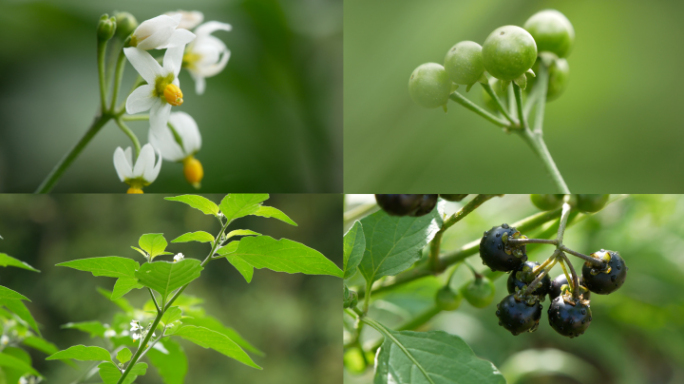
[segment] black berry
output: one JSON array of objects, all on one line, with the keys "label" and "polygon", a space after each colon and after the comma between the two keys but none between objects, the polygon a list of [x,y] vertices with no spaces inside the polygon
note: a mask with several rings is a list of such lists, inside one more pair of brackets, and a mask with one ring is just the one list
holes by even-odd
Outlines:
[{"label": "black berry", "polygon": [[[534,268],[540,265],[538,262],[530,261],[526,261],[510,274],[507,281],[507,288],[509,293],[516,293],[516,287],[518,291],[524,291],[527,287],[536,277],[533,271]],[[540,299],[549,292],[551,282],[547,273],[542,279],[537,288],[530,293],[533,295],[540,296]]]},{"label": "black berry", "polygon": [[438,194],[423,194],[419,206],[415,212],[410,213],[411,216],[422,216],[427,214],[431,212],[435,207],[437,203],[438,199]]},{"label": "black berry", "polygon": [[627,268],[624,261],[617,252],[613,251],[602,250],[591,255],[606,262],[603,268],[595,266],[587,261],[582,268],[582,275],[587,288],[592,292],[599,294],[609,294],[620,288],[625,281],[626,277]]},{"label": "black berry", "polygon": [[591,310],[587,302],[582,300],[578,300],[573,302],[567,300],[561,295],[553,300],[548,310],[549,324],[560,334],[572,338],[583,334],[589,326],[592,320],[592,315]]},{"label": "black berry", "polygon": [[467,194],[440,194],[439,196],[444,199],[448,201],[457,202],[459,202],[469,195]]},{"label": "black berry", "polygon": [[390,215],[397,216],[407,216],[417,211],[421,205],[423,197],[421,194],[376,194],[375,197],[378,204],[384,211]]},{"label": "black berry", "polygon": [[507,272],[515,269],[527,260],[526,249],[525,244],[513,244],[506,241],[510,239],[520,238],[520,232],[506,224],[502,224],[501,226],[495,227],[485,232],[480,244],[480,255],[484,264],[493,270]]},{"label": "black berry", "polygon": [[541,316],[542,306],[537,299],[529,300],[524,300],[517,298],[515,294],[510,294],[503,299],[497,306],[496,316],[500,319],[499,324],[509,331],[515,336],[526,331],[533,332],[538,328],[539,321]]},{"label": "black berry", "polygon": [[[569,285],[565,274],[561,274],[553,280],[551,280],[549,292],[548,292],[550,300],[554,299],[562,294],[561,289],[562,285]],[[591,292],[587,289],[583,277],[579,278],[580,289],[580,293],[583,299],[588,300],[590,299]]]}]

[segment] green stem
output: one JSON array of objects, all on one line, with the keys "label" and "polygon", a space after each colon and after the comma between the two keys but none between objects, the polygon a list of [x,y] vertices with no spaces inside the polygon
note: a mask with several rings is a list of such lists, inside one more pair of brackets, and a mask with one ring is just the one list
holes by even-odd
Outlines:
[{"label": "green stem", "polygon": [[517,107],[518,114],[520,121],[520,125],[522,129],[528,129],[528,125],[526,117],[525,117],[523,109],[522,92],[521,88],[516,84],[512,83],[513,88]]},{"label": "green stem", "polygon": [[[536,101],[536,109],[534,127],[535,134],[541,137],[542,133],[546,101],[548,89],[548,69],[542,60],[541,60],[538,73],[537,74],[537,82],[539,90]],[[531,103],[530,99],[527,103]]]},{"label": "green stem", "polygon": [[115,76],[113,88],[113,94],[111,102],[110,110],[113,111],[116,105],[118,94],[121,84],[125,67],[125,62],[126,58],[123,49],[121,49],[117,60]]},{"label": "green stem", "polygon": [[528,145],[542,162],[556,187],[560,193],[567,194],[571,193],[566,184],[551,155],[546,146],[542,137],[536,135],[528,128],[519,131],[521,137]]},{"label": "green stem", "polygon": [[101,113],[104,114],[107,112],[106,107],[106,91],[107,89],[105,79],[105,57],[106,53],[107,41],[100,41],[98,38],[97,49],[97,59],[98,73],[100,93]]},{"label": "green stem", "polygon": [[480,82],[480,84],[495,102],[500,111],[504,116],[511,124],[517,126],[519,122],[511,116],[508,111],[494,91],[489,83]]},{"label": "green stem", "polygon": [[354,208],[344,213],[344,221],[345,227],[357,220],[358,220],[378,210],[377,204],[373,203],[365,204]]},{"label": "green stem", "polygon": [[83,150],[86,146],[100,130],[112,117],[110,114],[104,114],[96,118],[89,128],[76,144],[60,161],[53,169],[40,185],[36,191],[36,193],[49,193],[63,174]]},{"label": "green stem", "polygon": [[[559,252],[559,256],[567,265],[570,270],[571,274],[573,290],[573,298],[578,300],[579,296],[579,279],[573,265],[567,257],[563,252]],[[567,275],[566,273],[566,277],[567,279]]]},{"label": "green stem", "polygon": [[119,127],[129,138],[133,144],[135,148],[136,152],[136,157],[139,156],[141,148],[140,143],[137,137],[133,131],[119,118],[116,118],[115,121],[116,123]]},{"label": "green stem", "polygon": [[120,117],[121,120],[126,121],[145,121],[149,120],[149,114],[144,114],[140,115],[124,115]]},{"label": "green stem", "polygon": [[493,115],[472,102],[457,92],[454,92],[448,97],[452,100],[460,104],[466,108],[485,118],[487,120],[498,126],[511,129],[515,129],[516,128],[508,123],[508,122]]}]

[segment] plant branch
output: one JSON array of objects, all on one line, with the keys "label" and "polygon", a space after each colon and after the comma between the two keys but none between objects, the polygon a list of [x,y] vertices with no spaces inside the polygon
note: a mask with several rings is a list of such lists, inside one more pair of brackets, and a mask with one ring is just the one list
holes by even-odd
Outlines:
[{"label": "plant branch", "polygon": [[[548,87],[548,69],[543,60],[540,60],[539,70],[538,71],[536,80],[536,84],[538,88],[538,92],[536,102],[536,108],[534,126],[534,133],[540,137],[543,133],[543,124]],[[528,99],[528,103],[533,102]]]},{"label": "plant branch", "polygon": [[480,84],[489,95],[495,102],[500,111],[504,116],[511,124],[511,125],[518,126],[519,122],[510,115],[508,111],[494,91],[489,83],[490,82],[483,83],[485,82],[480,82]]},{"label": "plant branch", "polygon": [[158,312],[162,311],[161,310],[161,308],[159,305],[155,295],[154,294],[152,290],[148,287],[147,289],[149,293],[152,298],[154,304]]},{"label": "plant branch", "polygon": [[110,111],[114,111],[116,104],[120,87],[122,81],[126,58],[122,48],[117,59],[115,76],[113,88],[113,94],[111,102]]},{"label": "plant branch", "polygon": [[571,193],[557,167],[541,136],[537,136],[528,129],[519,130],[520,136],[528,145],[542,162],[556,187],[560,193],[567,194]]},{"label": "plant branch", "polygon": [[123,132],[128,136],[135,148],[136,152],[136,156],[139,156],[141,148],[140,143],[137,137],[133,131],[119,118],[116,118],[115,121],[116,123]]},{"label": "plant branch", "polygon": [[526,117],[525,117],[523,109],[522,92],[521,88],[515,83],[512,83],[514,93],[516,101],[518,116],[520,120],[520,125],[521,129],[525,130],[529,129]]},{"label": "plant branch", "polygon": [[100,92],[100,101],[101,113],[104,114],[106,113],[106,94],[107,88],[105,80],[105,58],[107,45],[107,41],[102,41],[98,38],[97,47],[97,58],[98,76]]},{"label": "plant branch", "polygon": [[121,120],[126,121],[145,121],[149,120],[149,114],[144,114],[140,115],[124,115],[120,117]]},{"label": "plant branch", "polygon": [[575,299],[579,298],[579,280],[573,265],[567,257],[563,252],[560,252],[560,256],[565,263],[567,263],[568,268],[570,269],[573,284],[573,298]]},{"label": "plant branch", "polygon": [[511,129],[516,129],[517,127],[513,126],[506,121],[499,118],[493,115],[479,106],[475,104],[458,92],[454,92],[448,97],[452,100],[481,116],[487,120],[498,126]]},{"label": "plant branch", "polygon": [[578,257],[588,262],[597,267],[601,267],[601,268],[605,267],[605,263],[601,260],[598,259],[591,256],[585,255],[583,254],[570,249],[563,245],[562,245],[559,249],[574,256]]}]

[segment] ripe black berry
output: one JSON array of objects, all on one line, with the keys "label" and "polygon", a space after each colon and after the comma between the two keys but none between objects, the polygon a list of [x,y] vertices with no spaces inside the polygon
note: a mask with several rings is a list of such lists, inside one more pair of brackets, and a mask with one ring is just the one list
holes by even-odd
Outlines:
[{"label": "ripe black berry", "polygon": [[439,196],[444,199],[448,201],[457,202],[459,202],[469,195],[467,194],[440,194]]},{"label": "ripe black berry", "polygon": [[515,269],[527,260],[526,249],[525,244],[513,244],[506,242],[510,238],[520,238],[520,233],[515,228],[511,227],[506,224],[502,224],[501,226],[495,227],[485,232],[480,244],[480,255],[484,264],[493,270],[508,272]]},{"label": "ripe black berry", "polygon": [[575,301],[574,305],[570,302],[566,301],[562,295],[553,300],[548,310],[549,323],[559,334],[572,338],[583,334],[590,324],[592,320],[592,315],[590,307],[585,301],[579,300]]},{"label": "ripe black berry", "polygon": [[376,194],[375,197],[378,204],[384,211],[390,215],[397,216],[405,216],[415,212],[420,206],[422,201],[423,195],[419,194]]},{"label": "ripe black berry", "polygon": [[527,300],[517,299],[515,294],[510,294],[503,299],[497,306],[496,316],[500,319],[499,324],[509,331],[515,336],[526,331],[533,332],[537,329],[541,315],[542,307],[538,300],[533,299],[532,304]]},{"label": "ripe black berry", "polygon": [[582,276],[587,287],[591,291],[598,294],[609,294],[620,288],[625,281],[626,277],[627,268],[624,261],[617,252],[613,251],[602,250],[591,255],[607,262],[604,268],[597,267],[586,261],[582,268]]},{"label": "ripe black berry", "polygon": [[422,216],[427,214],[431,212],[435,207],[437,203],[438,199],[438,194],[423,194],[418,209],[414,212],[410,213],[411,216]]},{"label": "ripe black berry", "polygon": [[[562,285],[569,285],[565,274],[561,274],[551,281],[550,286],[549,292],[548,292],[550,300],[554,299],[562,294],[561,289]],[[587,289],[583,277],[579,278],[580,289],[580,293],[583,299],[588,300],[590,299],[591,292]]]},{"label": "ripe black berry", "polygon": [[[537,277],[533,272],[534,268],[540,265],[538,262],[530,261],[526,261],[510,274],[507,281],[507,288],[509,293],[515,293],[517,288],[519,292],[525,290],[530,283]],[[540,299],[549,292],[551,282],[547,273],[542,279],[537,288],[530,293],[533,295],[540,296]]]}]

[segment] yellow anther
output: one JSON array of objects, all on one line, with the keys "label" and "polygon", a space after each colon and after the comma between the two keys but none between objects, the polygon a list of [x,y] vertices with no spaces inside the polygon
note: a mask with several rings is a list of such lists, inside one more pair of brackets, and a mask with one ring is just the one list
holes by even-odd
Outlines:
[{"label": "yellow anther", "polygon": [[200,188],[200,183],[203,178],[204,174],[203,168],[201,162],[192,156],[192,155],[187,157],[183,160],[184,168],[184,174],[187,181],[196,188]]},{"label": "yellow anther", "polygon": [[129,194],[142,194],[144,193],[142,189],[138,187],[133,187],[133,186],[129,188],[127,192]]},{"label": "yellow anther", "polygon": [[173,84],[168,84],[164,89],[164,96],[166,101],[170,104],[174,106],[179,106],[183,104],[183,96],[182,92],[179,87]]}]

